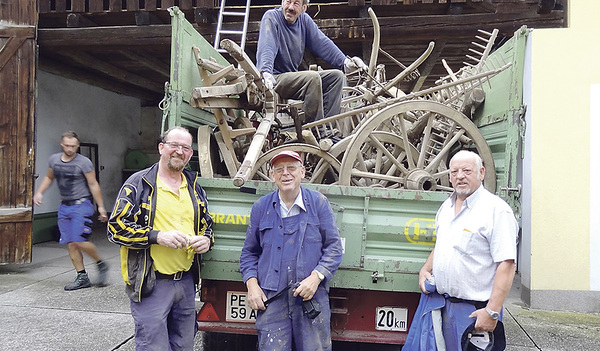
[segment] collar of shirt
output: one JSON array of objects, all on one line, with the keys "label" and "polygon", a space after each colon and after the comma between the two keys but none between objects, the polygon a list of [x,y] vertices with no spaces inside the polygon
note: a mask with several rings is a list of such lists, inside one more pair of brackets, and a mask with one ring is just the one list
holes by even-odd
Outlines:
[{"label": "collar of shirt", "polygon": [[[156,184],[157,188],[160,188],[167,191],[173,192],[166,183],[162,180],[158,174],[157,175],[157,182]],[[187,180],[186,178],[182,173],[181,178],[182,176],[182,181],[179,187],[180,190],[183,189],[187,188]]]},{"label": "collar of shirt", "polygon": [[291,207],[291,208],[288,209],[285,203],[281,198],[280,194],[278,193],[279,200],[280,204],[281,216],[283,218],[290,217],[299,214],[301,209],[306,212],[306,210],[302,197],[302,191],[300,191]]},{"label": "collar of shirt", "polygon": [[[484,189],[483,185],[480,185],[480,187],[463,201],[463,207],[470,208],[472,208],[480,197],[483,187]],[[457,195],[455,191],[451,196],[452,201],[452,205],[454,208],[456,201],[456,197]]]}]

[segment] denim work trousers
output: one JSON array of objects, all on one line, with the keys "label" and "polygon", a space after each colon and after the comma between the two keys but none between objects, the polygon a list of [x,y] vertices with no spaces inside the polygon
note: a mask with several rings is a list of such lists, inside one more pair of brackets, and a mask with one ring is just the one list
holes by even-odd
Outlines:
[{"label": "denim work trousers", "polygon": [[138,302],[130,301],[131,311],[135,324],[135,335],[136,351],[156,350],[157,351],[179,350],[194,351],[194,337],[197,330],[195,307],[195,288],[192,274],[187,273],[180,281],[161,279],[157,279],[156,284],[151,294]]},{"label": "denim work trousers", "polygon": [[342,71],[335,69],[330,70],[290,72],[280,74],[275,76],[276,82],[275,90],[282,98],[299,100],[303,101],[302,109],[305,114],[305,123],[311,122],[335,115],[340,113],[340,109],[343,89],[345,82],[345,77]]}]

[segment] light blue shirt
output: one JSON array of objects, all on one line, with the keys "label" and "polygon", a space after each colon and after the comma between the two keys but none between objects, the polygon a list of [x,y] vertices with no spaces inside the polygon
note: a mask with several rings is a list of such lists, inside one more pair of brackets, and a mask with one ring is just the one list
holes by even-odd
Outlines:
[{"label": "light blue shirt", "polygon": [[306,211],[303,200],[302,199],[301,192],[299,192],[295,200],[290,209],[288,209],[285,203],[282,199],[279,193],[278,192],[279,197],[281,213],[281,217],[284,218],[294,216],[300,214],[300,210]]}]

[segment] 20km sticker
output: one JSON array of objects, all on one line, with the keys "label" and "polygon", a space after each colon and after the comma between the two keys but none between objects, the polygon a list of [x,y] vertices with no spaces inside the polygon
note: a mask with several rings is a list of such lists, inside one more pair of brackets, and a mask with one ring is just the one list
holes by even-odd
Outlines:
[{"label": "20km sticker", "polygon": [[376,307],[376,321],[375,330],[396,331],[407,331],[407,322],[408,310],[407,308],[391,307]]}]

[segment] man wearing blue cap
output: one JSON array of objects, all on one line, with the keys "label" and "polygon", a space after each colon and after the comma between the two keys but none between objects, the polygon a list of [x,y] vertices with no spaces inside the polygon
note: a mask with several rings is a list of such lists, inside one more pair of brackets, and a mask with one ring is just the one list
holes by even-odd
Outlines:
[{"label": "man wearing blue cap", "polygon": [[[292,343],[297,351],[310,350],[331,350],[329,294],[328,283],[342,261],[342,246],[332,209],[326,197],[320,193],[300,186],[305,172],[301,156],[293,151],[282,151],[272,158],[270,175],[279,189],[256,200],[251,210],[250,221],[240,259],[240,270],[248,291],[248,306],[257,311],[256,326],[260,350],[292,350]],[[306,309],[307,302],[314,310]]]},{"label": "man wearing blue cap", "polygon": [[[512,284],[515,272],[516,250],[518,224],[509,205],[497,196],[491,193],[482,186],[485,170],[480,157],[473,152],[462,150],[451,158],[449,170],[454,192],[441,206],[436,215],[436,245],[419,273],[419,285],[424,294],[428,294],[426,282],[435,281],[435,291],[445,298],[441,306],[441,331],[446,350],[451,351],[463,350],[462,336],[470,325],[474,323],[471,331],[492,333],[498,327],[495,334],[483,334],[492,337],[505,339],[501,324],[503,304]],[[496,345],[490,350],[503,350],[503,342],[499,341]],[[411,351],[420,350],[419,347],[410,346]],[[437,332],[436,344],[442,339]]]}]

